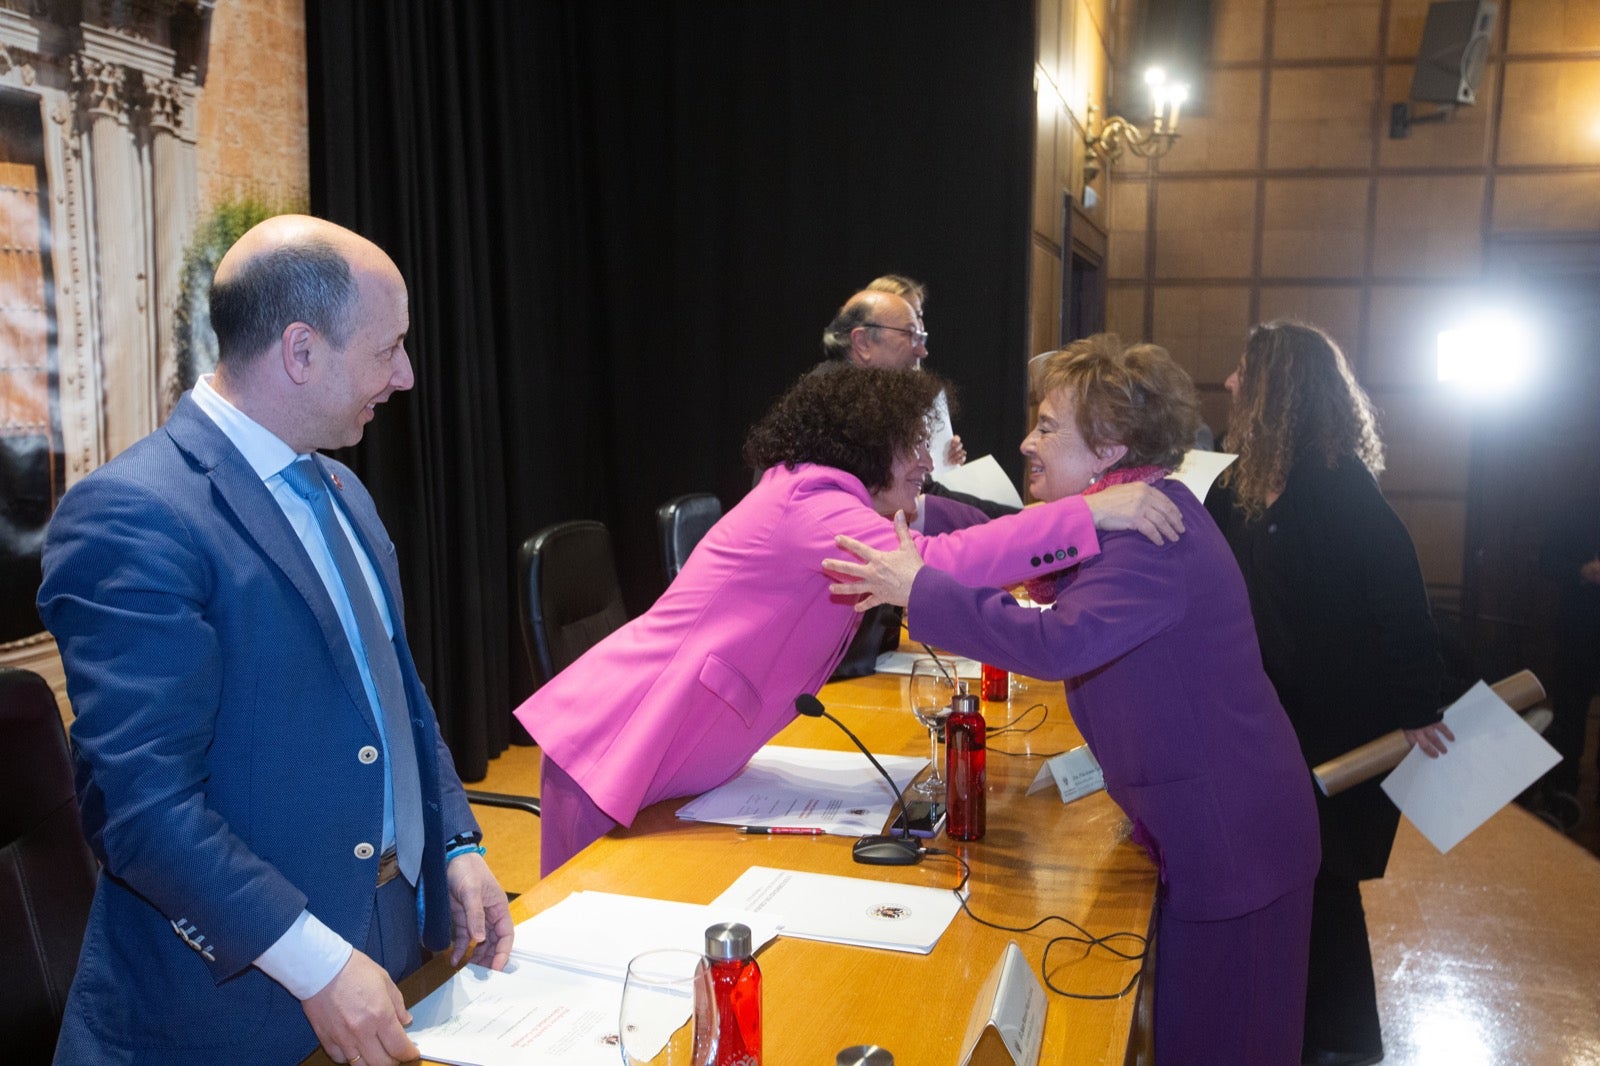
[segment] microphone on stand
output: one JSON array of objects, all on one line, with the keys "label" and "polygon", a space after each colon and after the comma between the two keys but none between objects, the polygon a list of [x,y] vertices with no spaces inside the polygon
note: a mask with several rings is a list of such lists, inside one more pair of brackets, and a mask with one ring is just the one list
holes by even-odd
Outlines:
[{"label": "microphone on stand", "polygon": [[800,715],[826,718],[844,732],[884,778],[895,797],[900,809],[899,823],[906,828],[907,836],[877,835],[862,837],[852,846],[853,858],[857,863],[875,865],[910,865],[920,863],[925,853],[920,842],[910,834],[910,820],[907,813],[903,790],[896,788],[891,777],[875,757],[859,739],[844,723],[828,712],[814,695],[802,694],[795,699],[795,709]]}]

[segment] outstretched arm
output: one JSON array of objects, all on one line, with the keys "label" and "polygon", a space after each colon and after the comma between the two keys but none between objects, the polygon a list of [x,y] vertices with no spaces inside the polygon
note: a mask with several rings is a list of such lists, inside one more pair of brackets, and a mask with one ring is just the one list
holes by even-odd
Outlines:
[{"label": "outstretched arm", "polygon": [[898,546],[894,551],[881,551],[845,535],[836,537],[837,545],[857,556],[861,562],[833,559],[823,560],[823,569],[847,579],[829,585],[830,593],[843,596],[860,595],[853,609],[860,613],[882,604],[905,605],[917,573],[925,564],[910,533],[903,511],[896,513],[894,525]]},{"label": "outstretched arm", "polygon": [[1165,494],[1143,482],[1115,486],[1082,497],[1093,518],[1096,529],[1100,531],[1135,530],[1158,546],[1169,541],[1175,542],[1184,531],[1184,524],[1180,508]]}]

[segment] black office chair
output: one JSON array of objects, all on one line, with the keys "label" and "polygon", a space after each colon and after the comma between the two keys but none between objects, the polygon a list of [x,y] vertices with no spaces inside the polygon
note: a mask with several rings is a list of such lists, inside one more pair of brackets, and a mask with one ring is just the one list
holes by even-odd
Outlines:
[{"label": "black office chair", "polygon": [[537,682],[543,684],[627,621],[610,535],[603,523],[591,520],[575,520],[548,526],[525,541],[520,552],[519,589],[525,645]]},{"label": "black office chair", "polygon": [[669,585],[680,571],[694,547],[722,514],[720,500],[710,493],[691,493],[678,496],[661,505],[656,512],[660,544],[666,580]]},{"label": "black office chair", "polygon": [[67,994],[76,968],[97,877],[97,863],[83,838],[66,738],[54,696],[43,679],[27,670],[0,669],[0,750],[6,753],[6,771],[0,775],[0,973],[0,1048],[7,1063],[49,1063],[53,1055]]},{"label": "black office chair", "polygon": [[541,816],[540,798],[527,796],[464,788],[464,793],[470,804],[509,809],[520,810],[537,817]]}]

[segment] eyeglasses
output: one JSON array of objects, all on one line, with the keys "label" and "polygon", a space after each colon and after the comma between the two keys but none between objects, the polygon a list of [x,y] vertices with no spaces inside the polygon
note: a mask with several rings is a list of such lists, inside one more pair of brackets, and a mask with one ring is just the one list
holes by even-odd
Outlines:
[{"label": "eyeglasses", "polygon": [[891,326],[877,323],[865,322],[860,328],[870,328],[885,329],[906,334],[911,338],[913,346],[920,345],[925,345],[929,337],[928,332],[920,329]]}]

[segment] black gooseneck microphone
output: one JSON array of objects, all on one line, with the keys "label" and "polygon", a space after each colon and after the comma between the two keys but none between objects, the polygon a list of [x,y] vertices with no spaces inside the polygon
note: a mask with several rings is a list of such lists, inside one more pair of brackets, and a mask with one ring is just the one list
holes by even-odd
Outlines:
[{"label": "black gooseneck microphone", "polygon": [[900,824],[906,828],[907,836],[876,835],[863,837],[857,840],[852,849],[854,861],[861,864],[882,865],[910,865],[920,863],[924,855],[924,848],[916,838],[910,835],[910,821],[907,813],[903,791],[895,787],[892,778],[876,758],[850,729],[844,723],[828,712],[814,695],[802,694],[795,699],[795,709],[800,715],[826,718],[842,730],[866,757],[882,776],[895,796],[900,809]]}]

